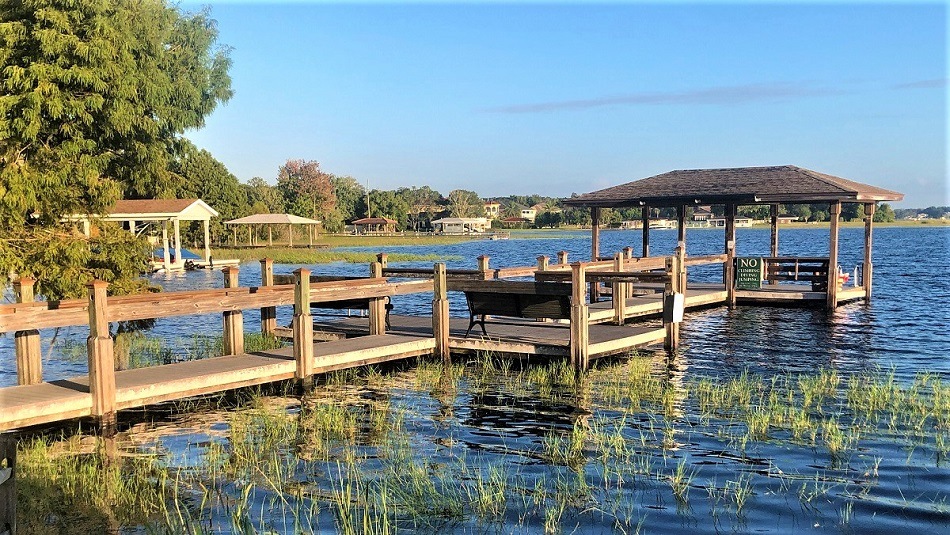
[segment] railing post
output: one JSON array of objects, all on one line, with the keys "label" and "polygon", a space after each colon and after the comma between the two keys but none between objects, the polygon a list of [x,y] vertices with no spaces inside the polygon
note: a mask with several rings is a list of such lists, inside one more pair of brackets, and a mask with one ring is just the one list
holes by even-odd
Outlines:
[{"label": "railing post", "polygon": [[735,244],[736,238],[735,224],[736,204],[725,204],[725,233],[724,237],[727,259],[724,265],[724,283],[726,287],[727,295],[727,304],[734,307],[736,303],[735,284],[735,252],[736,248]]},{"label": "railing post", "polygon": [[[14,334],[18,381],[18,385],[29,385],[42,383],[42,357],[39,331],[35,329],[22,331],[18,331]],[[17,303],[31,303],[35,300],[34,290],[35,280],[26,276],[13,284]]]},{"label": "railing post", "polygon": [[[261,332],[265,335],[273,335],[277,326],[276,317],[276,307],[264,307],[260,309],[261,317]],[[261,265],[262,285],[265,287],[274,285],[273,259],[265,258],[260,261]]]},{"label": "railing post", "polygon": [[295,279],[294,304],[294,312],[292,320],[293,348],[293,353],[296,365],[295,377],[306,390],[312,383],[314,368],[313,322],[310,305],[310,270],[301,268],[294,271]]},{"label": "railing post", "polygon": [[678,281],[677,292],[681,293],[685,295],[687,287],[687,273],[685,261],[685,247],[679,245],[675,250],[675,255],[677,259],[677,273]]},{"label": "railing post", "polygon": [[[617,325],[623,325],[625,320],[626,283],[618,282],[612,282],[612,300],[614,315],[614,319]],[[623,253],[617,252],[614,258],[614,271],[619,272],[624,271],[624,260]]]},{"label": "railing post", "polygon": [[568,263],[568,252],[563,250],[557,253],[557,263],[561,265],[567,265]]},{"label": "railing post", "polygon": [[379,253],[375,256],[377,257],[377,261],[381,266],[382,270],[388,267],[388,254],[386,253]]},{"label": "railing post", "polygon": [[633,248],[629,246],[623,248],[623,254],[625,259],[632,259],[633,257]]},{"label": "railing post", "polygon": [[90,394],[92,398],[92,415],[98,417],[102,434],[108,436],[114,434],[116,426],[116,400],[115,363],[112,338],[110,332],[108,314],[107,282],[97,280],[86,285],[89,290],[88,299],[89,331],[87,346]]},{"label": "railing post", "polygon": [[486,280],[490,278],[488,274],[489,270],[489,263],[490,257],[486,255],[480,255],[477,259],[477,269],[481,272],[483,280]]},{"label": "railing post", "polygon": [[16,436],[12,433],[0,433],[0,533],[7,533],[13,535],[17,532],[16,527],[17,494],[16,489],[16,455],[17,443]]},{"label": "railing post", "polygon": [[[549,257],[545,255],[539,255],[537,258],[537,268],[539,272],[543,272],[549,270]],[[549,323],[553,321],[551,319],[545,318],[538,318],[536,321],[544,323]]]},{"label": "railing post", "polygon": [[585,269],[582,263],[577,262],[572,264],[572,287],[570,333],[570,351],[573,364],[578,375],[587,369],[589,362],[589,342],[588,338],[589,326],[589,313],[586,301],[586,278]]},{"label": "railing post", "polygon": [[447,297],[447,288],[446,267],[444,263],[436,263],[434,267],[432,313],[433,311],[433,334],[435,342],[435,355],[442,359],[443,365],[446,369],[451,365],[451,358],[449,344],[449,303]]},{"label": "railing post", "polygon": [[[225,311],[223,314],[223,353],[226,355],[244,354],[243,313],[240,309],[235,311]],[[240,285],[238,281],[239,269],[234,266],[229,266],[222,269],[224,276],[224,284],[225,288],[236,288]]]},{"label": "railing post", "polygon": [[[369,299],[369,327],[370,335],[380,335],[385,334],[386,330],[385,319],[385,300],[381,297],[373,297]],[[382,264],[378,262],[372,262],[370,265],[370,278],[382,278]]]}]

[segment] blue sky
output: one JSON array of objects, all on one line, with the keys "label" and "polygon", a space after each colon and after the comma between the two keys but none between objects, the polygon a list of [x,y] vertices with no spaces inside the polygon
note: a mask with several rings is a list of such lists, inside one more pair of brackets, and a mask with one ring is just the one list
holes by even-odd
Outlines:
[{"label": "blue sky", "polygon": [[234,98],[208,118],[206,127],[187,136],[219,158],[242,182],[258,175],[273,184],[280,164],[293,157],[319,161],[325,171],[353,177],[375,189],[428,185],[445,194],[456,188],[472,189],[484,197],[538,193],[557,197],[586,192],[676,169],[791,164],[901,191],[907,198],[897,206],[948,205],[947,122],[947,7],[942,3],[773,4],[769,3],[577,4],[503,3],[452,4],[211,2],[211,14],[218,22],[221,43],[232,46]]}]

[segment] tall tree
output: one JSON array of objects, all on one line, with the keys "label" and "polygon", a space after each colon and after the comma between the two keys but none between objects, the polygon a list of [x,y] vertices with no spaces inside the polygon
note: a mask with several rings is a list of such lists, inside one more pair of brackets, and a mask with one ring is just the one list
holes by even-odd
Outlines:
[{"label": "tall tree", "polygon": [[331,175],[322,171],[317,161],[289,160],[278,170],[277,186],[283,197],[289,211],[297,215],[319,220],[326,218],[334,208],[336,200],[331,182]]},{"label": "tall tree", "polygon": [[477,193],[467,190],[457,189],[450,192],[448,196],[449,206],[450,212],[452,217],[479,217],[484,216],[484,205]]},{"label": "tall tree", "polygon": [[259,177],[253,177],[244,187],[248,204],[252,206],[251,213],[284,213],[284,201],[279,191],[275,188]]},{"label": "tall tree", "polygon": [[[206,12],[185,15],[162,0],[0,0],[0,194],[0,272],[7,273],[48,273],[51,278],[63,270],[80,282],[110,270],[91,265],[90,255],[79,253],[77,247],[108,248],[109,231],[89,244],[60,221],[71,213],[99,214],[107,212],[118,196],[146,197],[172,194],[178,187],[168,165],[186,129],[200,127],[217,104],[231,97],[228,50],[216,48],[217,30]],[[75,287],[65,288],[41,277],[38,290],[51,299],[76,294]],[[48,246],[51,235],[61,247],[78,253],[53,260],[30,249]],[[41,264],[56,261],[59,267]]]},{"label": "tall tree", "polygon": [[[218,239],[224,231],[224,221],[250,214],[248,198],[239,181],[222,163],[214,158],[211,153],[203,149],[199,149],[187,141],[181,155],[172,165],[173,170],[181,179],[181,185],[176,193],[177,198],[200,198],[218,212],[220,217],[211,221],[210,228],[213,239]],[[199,224],[195,221],[189,230],[193,233],[198,231]]]}]

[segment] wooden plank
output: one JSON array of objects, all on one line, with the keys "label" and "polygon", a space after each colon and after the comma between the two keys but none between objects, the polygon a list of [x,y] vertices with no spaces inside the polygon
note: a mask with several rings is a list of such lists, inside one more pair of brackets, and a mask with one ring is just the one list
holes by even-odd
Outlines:
[{"label": "wooden plank", "polygon": [[591,343],[589,347],[590,358],[595,358],[622,353],[631,349],[645,346],[655,344],[664,340],[666,334],[664,329],[661,328],[657,329],[653,329],[620,338],[616,338],[601,342]]},{"label": "wooden plank", "polygon": [[685,260],[685,265],[689,266],[711,264],[722,263],[728,260],[728,254],[720,254],[718,255],[711,255],[688,257]]}]

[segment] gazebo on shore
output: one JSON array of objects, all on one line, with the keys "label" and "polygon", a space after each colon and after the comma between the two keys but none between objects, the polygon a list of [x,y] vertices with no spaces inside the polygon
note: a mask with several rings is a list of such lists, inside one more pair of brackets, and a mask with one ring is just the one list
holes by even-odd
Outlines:
[{"label": "gazebo on shore", "polygon": [[293,248],[293,225],[299,225],[306,226],[308,230],[309,246],[313,245],[313,228],[320,225],[321,221],[307,218],[290,214],[257,214],[249,216],[235,219],[224,222],[225,226],[231,226],[233,233],[233,237],[234,245],[237,245],[237,226],[242,225],[248,226],[248,246],[254,245],[253,230],[255,226],[259,227],[266,226],[268,233],[268,246],[273,246],[273,225],[287,226],[289,239],[289,246]]},{"label": "gazebo on shore", "polygon": [[368,217],[352,221],[356,234],[381,233],[393,233],[399,221],[383,217]]},{"label": "gazebo on shore", "polygon": [[730,305],[736,303],[736,212],[739,205],[769,205],[771,209],[771,258],[765,258],[764,272],[771,273],[781,270],[778,263],[795,258],[778,256],[778,224],[780,204],[811,204],[828,203],[830,220],[829,257],[823,260],[827,265],[826,306],[834,309],[838,303],[838,230],[842,203],[863,203],[865,226],[863,272],[863,299],[870,300],[872,287],[872,229],[876,203],[882,201],[900,201],[904,194],[791,165],[786,166],[677,170],[563,200],[563,205],[590,208],[592,220],[592,261],[599,258],[599,221],[602,208],[638,207],[642,209],[642,257],[649,257],[649,208],[672,207],[677,209],[679,254],[685,259],[686,243],[686,207],[719,204],[724,206],[725,227],[724,248],[726,259],[723,265],[725,287]]}]

